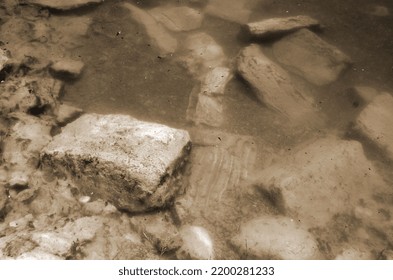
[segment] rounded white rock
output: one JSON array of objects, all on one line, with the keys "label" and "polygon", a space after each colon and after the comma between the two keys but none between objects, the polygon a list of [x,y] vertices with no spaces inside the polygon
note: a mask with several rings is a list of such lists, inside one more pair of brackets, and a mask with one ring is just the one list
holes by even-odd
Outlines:
[{"label": "rounded white rock", "polygon": [[183,241],[182,247],[177,251],[176,255],[178,259],[188,259],[199,260],[214,259],[214,251],[213,242],[209,234],[206,229],[198,226],[185,226],[179,231]]}]

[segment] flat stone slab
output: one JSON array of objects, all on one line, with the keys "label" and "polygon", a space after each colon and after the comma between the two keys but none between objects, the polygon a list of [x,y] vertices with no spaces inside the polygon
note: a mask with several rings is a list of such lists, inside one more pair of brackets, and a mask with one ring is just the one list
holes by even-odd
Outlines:
[{"label": "flat stone slab", "polygon": [[393,159],[393,126],[392,122],[393,118],[393,96],[389,93],[383,93],[376,96],[370,104],[361,112],[356,121],[356,127],[361,133],[367,137],[379,147],[386,151],[387,156],[391,159]]},{"label": "flat stone slab", "polygon": [[39,6],[60,10],[69,10],[92,4],[97,4],[102,2],[105,0],[28,0],[27,3],[35,4]]},{"label": "flat stone slab", "polygon": [[237,71],[254,89],[258,99],[272,109],[291,119],[298,120],[302,119],[307,115],[312,112],[312,104],[299,93],[295,88],[288,73],[281,67],[266,56],[258,45],[253,44],[243,49],[237,59]]},{"label": "flat stone slab", "polygon": [[176,183],[176,179],[180,176],[179,170],[183,164],[190,149],[190,140],[188,132],[153,123],[144,122],[125,115],[108,115],[86,114],[65,127],[42,152],[42,164],[60,174],[72,174],[72,178],[80,188],[81,193],[91,196],[95,196],[107,201],[119,208],[134,212],[166,206],[177,192],[179,187]]},{"label": "flat stone slab", "polygon": [[185,6],[181,6],[179,7],[160,7],[154,8],[148,11],[157,21],[165,25],[165,27],[172,31],[178,32],[183,31],[189,31],[200,28],[202,23],[203,18],[203,14],[199,11]]},{"label": "flat stone slab", "polygon": [[350,58],[334,46],[326,42],[311,31],[305,29],[301,29],[283,38],[274,44],[273,45],[273,52],[277,60],[286,68],[290,71],[304,78],[308,81],[316,85],[320,86],[328,84],[336,80],[340,74],[351,62]]},{"label": "flat stone slab", "polygon": [[286,157],[258,173],[259,178],[258,183],[259,188],[268,192],[273,188],[281,192],[285,204],[286,210],[293,218],[310,227],[324,226],[336,215],[340,213],[351,213],[357,206],[378,216],[377,209],[381,206],[374,202],[372,198],[373,193],[390,193],[382,178],[377,172],[372,162],[365,157],[362,146],[359,142],[336,139],[336,137],[331,136],[311,141],[294,150],[294,154]]},{"label": "flat stone slab", "polygon": [[262,38],[267,37],[273,35],[291,32],[303,28],[319,27],[319,22],[311,17],[307,16],[300,15],[300,16],[287,17],[283,18],[273,18],[247,24],[246,27],[250,34],[256,37]]},{"label": "flat stone slab", "polygon": [[304,229],[300,227],[298,223],[292,219],[285,217],[263,216],[247,222],[241,226],[240,233],[233,238],[232,242],[241,254],[242,258],[251,259],[273,259],[296,260],[318,259],[320,257],[317,243],[312,235]]}]

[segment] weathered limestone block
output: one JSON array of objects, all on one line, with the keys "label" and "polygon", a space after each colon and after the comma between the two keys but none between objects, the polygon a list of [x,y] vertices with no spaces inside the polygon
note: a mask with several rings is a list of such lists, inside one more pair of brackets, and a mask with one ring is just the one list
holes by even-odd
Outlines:
[{"label": "weathered limestone block", "polygon": [[292,16],[294,17],[277,18],[273,18],[247,24],[246,27],[249,33],[254,36],[261,38],[266,37],[273,35],[291,32],[291,31],[295,31],[299,29],[304,28],[318,27],[320,22],[308,16]]},{"label": "weathered limestone block", "polygon": [[347,213],[354,210],[357,206],[362,205],[367,208],[379,207],[372,201],[372,194],[382,192],[389,191],[381,176],[376,171],[372,162],[365,157],[361,144],[356,141],[339,140],[334,137],[327,137],[303,145],[292,155],[263,170],[258,174],[259,178],[257,181],[260,189],[277,188],[281,193],[289,214],[309,227],[324,226],[331,220],[334,215],[341,213]]},{"label": "weathered limestone block", "polygon": [[22,114],[18,114],[16,123],[11,128],[8,136],[4,141],[4,150],[2,158],[8,170],[7,179],[9,186],[24,186],[28,185],[30,176],[39,163],[39,155],[41,150],[51,139],[50,131],[52,127],[51,124],[36,117]]},{"label": "weathered limestone block", "polygon": [[384,93],[375,97],[371,103],[361,112],[356,121],[356,129],[358,130],[376,144],[377,146],[386,151],[387,156],[393,160],[393,128],[392,124],[393,116],[393,96],[389,93]]},{"label": "weathered limestone block", "polygon": [[274,44],[273,45],[273,52],[277,60],[289,70],[316,85],[320,86],[328,84],[336,80],[340,74],[351,62],[350,58],[337,48],[326,42],[312,32],[306,29],[302,29],[292,34],[286,36]]},{"label": "weathered limestone block", "polygon": [[227,60],[222,48],[216,42],[211,36],[205,33],[200,32],[191,35],[187,37],[184,43],[184,54],[181,58],[185,65],[188,70],[192,75],[200,80],[203,80],[207,74],[214,68],[219,67],[225,67]]},{"label": "weathered limestone block", "polygon": [[47,8],[49,8],[59,10],[69,10],[85,6],[87,5],[96,4],[103,2],[105,0],[28,0],[25,2],[32,4],[33,4]]},{"label": "weathered limestone block", "polygon": [[180,176],[180,170],[190,149],[190,138],[186,131],[175,129],[162,125],[140,121],[125,115],[108,115],[88,114],[67,125],[59,135],[55,136],[53,140],[42,152],[42,161],[44,165],[60,173],[72,174],[72,178],[80,188],[81,193],[88,195],[92,194],[109,202],[119,208],[136,212],[164,206],[174,197],[179,187],[176,183],[176,179]]},{"label": "weathered limestone block", "polygon": [[319,259],[318,245],[311,234],[302,228],[292,219],[285,217],[264,216],[247,222],[241,228],[239,234],[235,236],[232,240],[233,245],[237,248],[242,257],[248,259],[273,259],[296,260]]},{"label": "weathered limestone block", "polygon": [[200,11],[185,6],[173,7],[165,6],[163,7],[157,7],[152,9],[148,11],[157,21],[165,25],[165,27],[172,31],[178,32],[183,31],[188,31],[200,28],[203,19],[203,15]]},{"label": "weathered limestone block", "polygon": [[226,85],[232,77],[230,69],[223,67],[217,67],[208,72],[204,79],[199,84],[195,86],[191,93],[189,100],[189,105],[187,109],[187,120],[191,121],[197,125],[204,124],[215,127],[218,127],[222,125],[224,121],[224,110],[223,97]]},{"label": "weathered limestone block", "polygon": [[295,120],[300,120],[305,118],[314,112],[313,111],[311,102],[303,97],[295,88],[288,73],[278,65],[265,56],[261,48],[257,44],[252,44],[242,50],[237,60],[237,71],[255,90],[255,92],[259,100],[288,118]]},{"label": "weathered limestone block", "polygon": [[81,61],[69,59],[62,59],[64,60],[59,60],[55,62],[50,66],[50,70],[56,75],[65,75],[68,77],[72,78],[76,78],[80,76],[84,67],[84,63]]},{"label": "weathered limestone block", "polygon": [[129,3],[123,3],[122,6],[128,10],[129,10],[133,19],[144,27],[151,41],[158,49],[162,55],[170,54],[175,52],[178,46],[177,40],[159,23],[147,12]]}]

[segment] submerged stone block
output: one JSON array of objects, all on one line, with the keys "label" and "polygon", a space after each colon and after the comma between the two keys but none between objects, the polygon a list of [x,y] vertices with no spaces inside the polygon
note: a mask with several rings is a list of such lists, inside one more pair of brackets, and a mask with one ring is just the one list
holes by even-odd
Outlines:
[{"label": "submerged stone block", "polygon": [[155,18],[147,12],[129,3],[123,3],[122,6],[129,11],[131,15],[134,20],[145,28],[146,32],[150,39],[150,40],[159,51],[163,55],[167,55],[175,52],[178,46],[177,40],[158,22],[157,22]]},{"label": "submerged stone block", "polygon": [[384,94],[377,95],[369,105],[361,112],[356,121],[356,127],[361,133],[367,137],[372,141],[379,147],[387,151],[387,156],[391,159],[393,159],[393,128],[392,124],[393,114],[393,98],[390,93],[382,93]]},{"label": "submerged stone block", "polygon": [[103,2],[105,0],[29,0],[26,2],[33,4],[47,8],[49,8],[59,10],[69,10],[85,6],[87,5],[96,4]]},{"label": "submerged stone block", "polygon": [[377,193],[391,193],[389,188],[378,173],[372,162],[367,159],[360,143],[356,141],[341,140],[334,137],[326,137],[312,142],[306,143],[294,150],[295,154],[286,156],[282,161],[272,165],[260,172],[258,182],[261,190],[276,188],[277,192],[281,191],[288,213],[309,227],[325,226],[335,215],[354,211],[357,206],[364,207],[375,215],[379,206],[373,202],[372,196]]},{"label": "submerged stone block", "polygon": [[256,22],[249,23],[245,26],[251,35],[261,38],[277,34],[280,34],[298,30],[298,29],[315,27],[319,26],[319,22],[316,20],[308,16],[292,16],[294,17],[277,18],[273,18],[260,21]]},{"label": "submerged stone block", "polygon": [[134,212],[166,206],[176,193],[180,187],[176,182],[180,175],[180,171],[186,159],[190,149],[190,138],[186,131],[172,128],[159,124],[144,122],[125,115],[109,115],[87,114],[66,126],[42,152],[42,164],[62,175],[71,175],[83,194],[98,197],[111,203],[119,208]]},{"label": "submerged stone block", "polygon": [[317,243],[311,234],[302,228],[292,219],[285,217],[276,217],[264,216],[252,220],[241,226],[240,233],[233,238],[232,242],[243,258],[252,259],[277,259],[292,260],[315,259],[320,259]]},{"label": "submerged stone block", "polygon": [[168,7],[157,7],[150,10],[149,13],[158,21],[165,25],[169,30],[177,32],[184,31],[188,31],[200,28],[203,19],[203,15],[200,11],[184,6],[176,7],[172,7],[166,6]]},{"label": "submerged stone block", "polygon": [[293,120],[297,121],[306,118],[311,114],[315,113],[312,107],[312,103],[299,92],[296,89],[288,73],[281,67],[266,56],[258,45],[253,44],[243,49],[237,59],[237,72],[254,88],[257,98],[271,108],[277,111],[283,115]]},{"label": "submerged stone block", "polygon": [[311,31],[306,29],[302,29],[285,37],[273,45],[273,51],[276,59],[290,71],[304,78],[308,81],[316,85],[322,86],[333,82],[338,78],[340,74],[351,62],[350,58],[334,46],[326,42]]}]

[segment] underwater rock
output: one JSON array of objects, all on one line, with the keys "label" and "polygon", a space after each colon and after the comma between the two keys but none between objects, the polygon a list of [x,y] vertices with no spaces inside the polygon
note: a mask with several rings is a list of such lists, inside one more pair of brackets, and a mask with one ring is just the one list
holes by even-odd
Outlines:
[{"label": "underwater rock", "polygon": [[199,32],[187,37],[184,43],[184,55],[181,56],[181,60],[185,63],[186,67],[191,74],[195,77],[201,80],[205,79],[206,75],[214,68],[219,67],[225,67],[227,60],[222,48],[211,36],[205,33]]},{"label": "underwater rock", "polygon": [[304,78],[308,81],[316,85],[320,86],[328,84],[336,80],[344,69],[346,69],[351,62],[350,58],[341,51],[332,45],[326,42],[312,32],[306,29],[302,29],[284,37],[284,38],[273,44],[273,52],[277,60],[290,71]]},{"label": "underwater rock", "polygon": [[31,251],[23,253],[15,259],[20,260],[60,260],[65,259],[53,254],[51,254],[39,248],[36,248]]},{"label": "underwater rock", "polygon": [[215,127],[221,126],[224,120],[224,110],[223,97],[226,85],[232,77],[230,69],[223,67],[217,67],[208,72],[205,78],[199,84],[195,86],[191,93],[187,110],[187,120],[191,121],[197,125],[204,124]]},{"label": "underwater rock", "polygon": [[7,208],[8,198],[4,187],[0,185],[0,222],[4,219],[7,213]]},{"label": "underwater rock", "polygon": [[273,18],[247,24],[246,27],[249,33],[253,36],[260,38],[268,37],[268,36],[287,33],[303,28],[319,27],[319,22],[311,17],[301,15],[303,16],[297,16],[281,18]]},{"label": "underwater rock", "polygon": [[30,175],[39,164],[39,155],[42,148],[51,140],[51,136],[50,132],[52,127],[51,124],[36,117],[19,113],[14,115],[17,119],[16,123],[10,128],[9,136],[4,139],[4,150],[2,158],[8,169],[8,184],[10,187],[19,186],[24,186],[28,185]]},{"label": "underwater rock", "polygon": [[84,63],[81,61],[69,59],[63,59],[65,60],[60,60],[55,62],[50,66],[50,70],[57,76],[63,76],[63,75],[73,79],[78,78],[81,74],[84,67]]},{"label": "underwater rock", "polygon": [[71,179],[75,181],[82,194],[95,196],[111,203],[121,209],[137,212],[165,206],[175,195],[180,187],[176,182],[181,175],[181,171],[190,149],[190,139],[187,132],[158,124],[140,121],[125,115],[108,115],[86,114],[63,128],[62,132],[54,137],[52,142],[42,151],[42,164],[59,175],[68,175],[72,174]]},{"label": "underwater rock", "polygon": [[166,55],[171,54],[175,52],[178,46],[177,40],[159,23],[147,12],[129,3],[123,3],[122,6],[128,10],[129,10],[131,14],[133,19],[144,27],[152,43],[157,47],[159,51],[162,55]]},{"label": "underwater rock", "polygon": [[253,0],[210,0],[206,6],[205,11],[206,14],[220,18],[229,21],[239,23],[246,23],[251,15],[253,8],[257,2]]},{"label": "underwater rock", "polygon": [[29,3],[30,4],[34,4],[42,7],[54,9],[59,10],[69,10],[74,9],[93,4],[96,4],[104,2],[104,0],[26,0],[25,2]]},{"label": "underwater rock", "polygon": [[258,45],[253,44],[243,49],[237,59],[237,71],[254,89],[259,100],[271,108],[292,120],[297,121],[310,117],[310,115],[315,114],[314,110],[312,108],[312,103],[301,95],[295,88],[288,73],[278,65],[269,59]]},{"label": "underwater rock", "polygon": [[92,241],[96,234],[103,226],[103,218],[96,216],[90,217],[83,217],[73,221],[69,222],[63,227],[53,231],[43,232],[34,232],[32,235],[32,240],[37,244],[39,248],[45,252],[65,258],[72,254],[72,250],[78,246],[83,246],[83,244]]},{"label": "underwater rock", "polygon": [[270,187],[281,191],[288,213],[304,224],[310,227],[323,226],[335,215],[339,213],[346,213],[354,210],[357,205],[363,204],[368,205],[373,193],[378,193],[382,191],[388,191],[387,187],[381,176],[376,171],[372,162],[365,157],[363,149],[360,143],[356,141],[339,140],[334,137],[327,137],[321,139],[310,141],[293,150],[294,154],[289,156],[259,172],[257,181],[261,190]]},{"label": "underwater rock", "polygon": [[7,64],[7,63],[9,60],[9,58],[6,52],[2,49],[0,49],[0,72],[2,71]]},{"label": "underwater rock", "polygon": [[180,230],[180,234],[183,241],[183,245],[181,247],[176,253],[176,257],[181,260],[210,260],[214,259],[214,246],[213,241],[209,234],[207,230],[202,227],[196,226],[188,226],[183,226]]},{"label": "underwater rock", "polygon": [[55,111],[56,121],[59,125],[63,125],[68,123],[74,120],[80,116],[82,113],[83,115],[83,110],[79,108],[66,104],[60,104]]},{"label": "underwater rock", "polygon": [[242,225],[239,234],[234,237],[231,241],[243,259],[272,259],[295,260],[306,260],[319,259],[320,257],[317,243],[312,235],[304,229],[294,220],[286,217],[264,216],[249,221]]},{"label": "underwater rock", "polygon": [[28,188],[30,189],[26,189],[19,192],[15,198],[17,201],[25,203],[30,203],[37,195],[38,189],[36,188]]},{"label": "underwater rock", "polygon": [[157,21],[165,25],[165,27],[172,31],[178,32],[183,31],[189,31],[200,28],[203,19],[203,15],[200,11],[185,6],[181,6],[175,7],[163,6],[165,7],[157,7],[152,9],[148,11]]},{"label": "underwater rock", "polygon": [[348,90],[348,94],[350,95],[351,99],[355,99],[358,104],[358,105],[369,104],[379,93],[379,91],[373,88],[365,86],[357,86],[353,87]]},{"label": "underwater rock", "polygon": [[13,112],[18,112],[29,113],[37,116],[47,110],[50,110],[54,108],[61,93],[63,85],[60,81],[48,77],[28,76],[18,79],[10,79],[0,85],[1,94],[0,97],[0,109],[3,114],[7,114]]},{"label": "underwater rock", "polygon": [[374,143],[381,149],[385,151],[387,156],[391,159],[393,159],[393,129],[391,120],[393,119],[393,96],[389,93],[382,93],[375,97],[371,103],[367,105],[365,109],[361,112],[356,121],[355,128],[368,138]]}]

